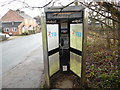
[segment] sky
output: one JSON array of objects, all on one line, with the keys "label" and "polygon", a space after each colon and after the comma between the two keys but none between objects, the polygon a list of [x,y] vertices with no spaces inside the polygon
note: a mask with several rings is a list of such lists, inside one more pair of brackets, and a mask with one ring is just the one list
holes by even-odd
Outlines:
[{"label": "sky", "polygon": [[[26,3],[30,5],[28,6],[37,7],[35,6],[40,7],[51,1],[51,0],[17,0],[13,2],[12,2],[9,4],[7,4],[9,2],[14,0],[0,0],[0,18],[7,13],[9,9],[15,10],[18,9],[22,9],[20,10],[25,11],[25,13],[32,17],[33,17],[37,16],[41,14],[40,10],[37,8],[32,10],[29,8],[23,8],[24,4],[19,1],[23,1],[28,2]],[[62,5],[66,5],[74,0],[55,0],[58,1],[55,3],[55,7],[57,5],[58,6],[59,4],[59,7],[62,3]],[[1,6],[4,4],[6,4],[5,6]],[[52,1],[56,1],[54,0]]]},{"label": "sky", "polygon": [[[21,1],[25,1],[29,6],[36,7],[36,6],[39,7],[43,6],[47,3],[51,1],[52,0],[0,0],[0,18],[7,13],[9,9],[15,10],[20,9],[30,16],[33,17],[35,17],[41,14],[40,10],[38,8],[36,9],[31,10],[30,8],[23,8],[24,4],[22,3],[21,2]],[[66,5],[71,2],[75,0],[53,0],[53,2],[56,1],[55,6],[61,6],[61,4],[64,5]],[[92,1],[90,0],[77,0],[80,1]],[[5,6],[2,7],[3,4],[6,4]],[[7,4],[6,3],[10,2],[11,2],[10,4]],[[96,1],[101,1],[99,0],[93,0]],[[115,1],[119,1],[117,0],[112,0]],[[105,1],[110,1],[108,0],[107,0]],[[13,2],[10,1],[15,1]]]}]

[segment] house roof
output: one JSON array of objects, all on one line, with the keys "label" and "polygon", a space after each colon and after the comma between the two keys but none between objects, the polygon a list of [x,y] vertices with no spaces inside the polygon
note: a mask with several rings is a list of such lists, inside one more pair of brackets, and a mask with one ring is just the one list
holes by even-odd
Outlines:
[{"label": "house roof", "polygon": [[15,21],[22,21],[24,18],[19,15],[14,11],[10,9],[1,19],[2,22],[6,22]]},{"label": "house roof", "polygon": [[19,15],[25,19],[33,19],[33,18],[23,12],[17,12]]},{"label": "house roof", "polygon": [[24,20],[22,19],[33,19],[33,18],[21,11],[17,12],[19,11],[15,11],[10,9],[5,15],[1,18],[2,22],[20,22]]}]

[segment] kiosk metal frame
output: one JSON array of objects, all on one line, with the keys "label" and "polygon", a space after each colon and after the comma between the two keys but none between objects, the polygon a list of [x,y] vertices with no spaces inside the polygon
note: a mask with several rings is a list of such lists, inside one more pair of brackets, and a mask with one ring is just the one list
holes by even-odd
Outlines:
[{"label": "kiosk metal frame", "polygon": [[[82,83],[83,84],[85,80],[85,66],[86,48],[87,36],[88,22],[87,9],[86,9],[82,6],[69,6],[65,8],[59,7],[46,7],[45,10],[45,14],[44,12],[41,18],[42,30],[43,49],[44,70],[45,76],[45,87],[50,87],[50,78],[54,76],[54,74],[57,74],[57,72],[62,71],[74,71],[72,72],[82,79],[80,79]],[[73,30],[80,27],[82,31],[79,32],[79,30],[77,31],[75,31]],[[75,67],[74,69],[74,67],[75,63],[76,65],[78,64],[79,69]],[[80,58],[81,59],[80,64],[77,62]],[[77,45],[81,43],[81,46]],[[62,59],[67,59],[66,61]],[[74,44],[70,44],[72,43],[76,43]],[[54,45],[51,44],[55,43],[54,44]],[[49,30],[50,28],[50,32]],[[74,40],[75,38],[76,40]],[[77,42],[75,41],[79,41]],[[62,52],[62,56],[61,54]],[[79,70],[80,69],[82,70]]]}]

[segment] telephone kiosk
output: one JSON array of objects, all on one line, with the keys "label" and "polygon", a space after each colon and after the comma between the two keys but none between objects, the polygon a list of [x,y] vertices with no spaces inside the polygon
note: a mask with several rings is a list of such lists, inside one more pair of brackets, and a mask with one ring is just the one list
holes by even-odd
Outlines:
[{"label": "telephone kiosk", "polygon": [[[72,76],[76,77],[78,79],[76,80],[81,80],[82,76],[82,72],[83,72],[82,68],[84,68],[84,55],[86,39],[87,23],[87,13],[86,9],[82,6],[69,6],[64,8],[60,7],[46,7],[44,10],[44,12],[41,17],[42,31],[43,49],[44,70],[45,76],[45,86],[51,88],[59,88],[61,87],[54,86],[52,86],[56,84],[53,82],[57,82],[57,80],[61,83],[65,80],[64,76],[72,78]],[[71,76],[69,75],[72,74]],[[60,78],[60,82],[59,80]]]}]

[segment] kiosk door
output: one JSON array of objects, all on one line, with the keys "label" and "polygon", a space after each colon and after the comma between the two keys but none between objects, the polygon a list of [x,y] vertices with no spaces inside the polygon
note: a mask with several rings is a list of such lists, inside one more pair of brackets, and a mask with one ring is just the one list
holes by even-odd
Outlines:
[{"label": "kiosk door", "polygon": [[48,47],[48,53],[49,67],[49,75],[51,76],[55,73],[60,69],[59,58],[59,25],[57,24],[47,24],[47,33]]},{"label": "kiosk door", "polygon": [[80,77],[81,77],[81,64],[82,60],[81,62],[82,58],[82,41],[83,33],[82,35],[83,31],[83,24],[70,24],[70,70],[74,72],[74,73]]}]

